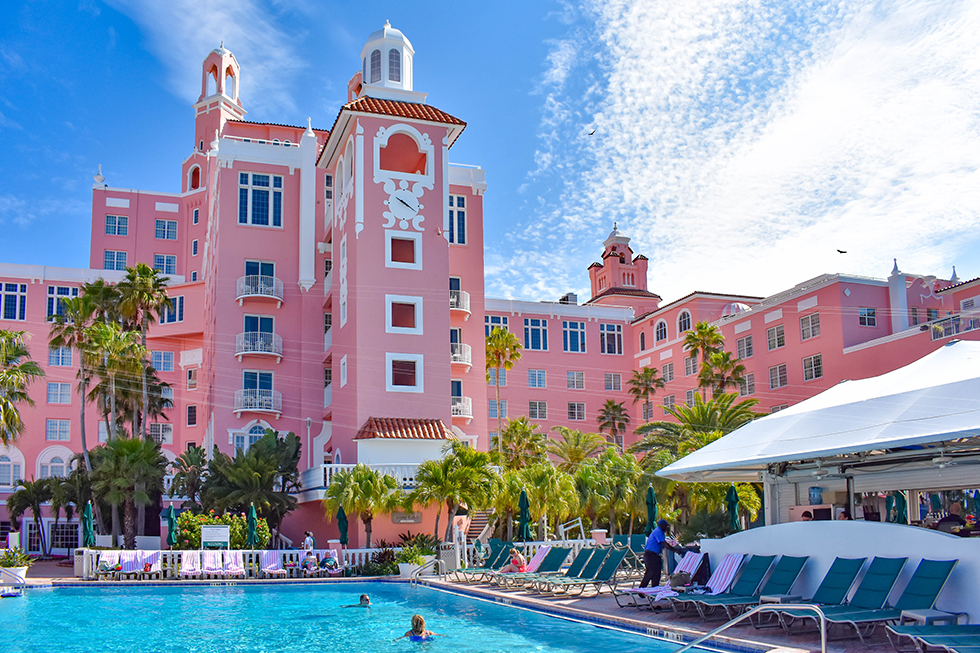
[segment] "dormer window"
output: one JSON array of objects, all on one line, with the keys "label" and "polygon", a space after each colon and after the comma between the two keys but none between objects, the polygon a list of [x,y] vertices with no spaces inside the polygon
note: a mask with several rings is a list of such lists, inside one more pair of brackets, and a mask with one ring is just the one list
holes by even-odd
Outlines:
[{"label": "dormer window", "polygon": [[374,84],[381,81],[381,54],[380,50],[375,50],[371,52],[370,65],[370,83]]},{"label": "dormer window", "polygon": [[394,82],[401,82],[401,61],[400,52],[396,49],[389,49],[389,65],[388,80]]}]

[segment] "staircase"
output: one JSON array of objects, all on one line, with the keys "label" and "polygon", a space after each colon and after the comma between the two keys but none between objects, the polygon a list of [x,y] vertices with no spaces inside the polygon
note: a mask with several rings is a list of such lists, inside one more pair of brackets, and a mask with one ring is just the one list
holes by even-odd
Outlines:
[{"label": "staircase", "polygon": [[474,540],[478,537],[493,517],[492,511],[472,511],[470,514],[470,521],[466,536],[467,543],[472,544]]}]

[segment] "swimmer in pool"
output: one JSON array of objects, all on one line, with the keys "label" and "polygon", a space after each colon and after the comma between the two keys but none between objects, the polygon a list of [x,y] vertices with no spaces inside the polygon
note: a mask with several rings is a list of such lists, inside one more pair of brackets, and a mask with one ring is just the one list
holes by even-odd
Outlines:
[{"label": "swimmer in pool", "polygon": [[360,595],[359,603],[355,604],[348,605],[342,606],[343,608],[368,607],[372,606],[369,596],[365,594]]},{"label": "swimmer in pool", "polygon": [[421,615],[417,614],[412,617],[412,625],[411,630],[406,632],[402,637],[396,638],[395,642],[400,639],[408,638],[412,641],[425,641],[435,636],[441,636],[443,635],[427,630],[424,618]]}]

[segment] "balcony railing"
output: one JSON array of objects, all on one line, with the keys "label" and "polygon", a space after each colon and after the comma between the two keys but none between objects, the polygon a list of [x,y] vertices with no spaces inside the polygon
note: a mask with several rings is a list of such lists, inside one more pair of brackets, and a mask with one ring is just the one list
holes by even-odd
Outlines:
[{"label": "balcony railing", "polygon": [[245,298],[264,298],[276,300],[280,307],[284,298],[283,282],[274,276],[258,275],[247,275],[238,279],[237,286],[236,300],[241,304]]},{"label": "balcony railing", "polygon": [[462,311],[466,314],[466,319],[468,319],[470,314],[470,296],[468,292],[460,290],[450,290],[450,309]]},{"label": "balcony railing", "polygon": [[451,363],[456,364],[463,364],[468,366],[472,366],[472,348],[470,345],[459,343],[451,343]]},{"label": "balcony railing", "polygon": [[929,327],[932,334],[932,340],[937,340],[953,336],[963,332],[971,331],[980,328],[980,313],[976,312],[964,312],[964,313],[947,317],[943,319],[929,323]]},{"label": "balcony railing", "polygon": [[451,411],[452,417],[459,417],[468,419],[472,419],[473,415],[472,404],[472,399],[469,397],[451,397]]},{"label": "balcony railing", "polygon": [[257,389],[245,389],[235,391],[235,398],[234,411],[238,417],[243,412],[275,413],[278,417],[282,411],[282,396],[280,392],[271,390]]},{"label": "balcony railing", "polygon": [[237,335],[236,340],[236,355],[240,363],[244,355],[268,355],[277,357],[277,362],[281,361],[282,355],[282,337],[274,333],[258,332],[245,332]]},{"label": "balcony railing", "polygon": [[[301,474],[301,480],[304,490],[312,490],[328,487],[338,473],[344,470],[350,470],[354,468],[355,464],[325,464],[305,471]],[[401,489],[413,489],[418,486],[415,478],[419,465],[415,463],[368,464],[368,467],[377,472],[393,476]]]},{"label": "balcony railing", "polygon": [[332,403],[332,384],[325,386],[324,391],[324,409],[329,408]]}]

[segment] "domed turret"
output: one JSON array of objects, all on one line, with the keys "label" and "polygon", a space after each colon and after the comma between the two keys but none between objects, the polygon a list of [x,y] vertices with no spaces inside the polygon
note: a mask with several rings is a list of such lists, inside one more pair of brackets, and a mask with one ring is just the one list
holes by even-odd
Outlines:
[{"label": "domed turret", "polygon": [[369,37],[361,53],[363,82],[365,95],[379,96],[378,89],[388,89],[398,91],[413,91],[413,65],[414,49],[402,32],[393,28],[387,20],[383,28],[372,33]]},{"label": "domed turret", "polygon": [[737,315],[750,309],[749,305],[739,302],[732,302],[725,306],[722,311],[722,317],[731,317]]}]

